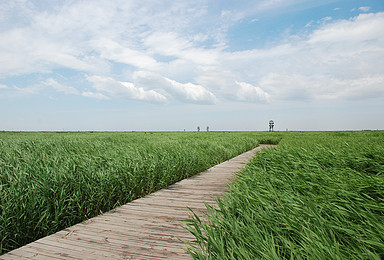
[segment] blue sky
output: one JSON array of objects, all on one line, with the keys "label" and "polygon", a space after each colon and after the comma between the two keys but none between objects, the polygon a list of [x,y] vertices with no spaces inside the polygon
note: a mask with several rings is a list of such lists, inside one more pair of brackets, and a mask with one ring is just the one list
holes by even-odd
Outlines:
[{"label": "blue sky", "polygon": [[16,0],[12,1],[0,1],[0,130],[121,130],[125,131],[156,130],[196,130],[198,125],[205,130],[207,125],[212,130],[266,130],[270,119],[275,120],[276,130],[337,130],[384,129],[384,0],[312,0],[192,1],[144,0],[40,1]]}]

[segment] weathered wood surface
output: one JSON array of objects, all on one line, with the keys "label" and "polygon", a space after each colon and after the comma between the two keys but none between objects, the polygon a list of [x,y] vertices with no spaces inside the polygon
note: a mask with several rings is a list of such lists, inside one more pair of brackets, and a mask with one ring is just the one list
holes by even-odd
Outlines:
[{"label": "weathered wood surface", "polygon": [[197,175],[179,182],[166,188],[142,198],[136,200],[96,217],[41,239],[1,256],[0,259],[103,259],[107,258],[112,259],[191,259],[184,249],[185,245],[181,240],[190,240],[194,237],[182,227],[182,220],[189,219],[190,213],[188,207],[201,216],[206,209],[205,203],[215,205],[215,198],[221,195],[227,188],[227,184],[232,180],[234,173],[240,170],[248,160],[252,158],[256,152],[268,146],[262,145],[254,149],[213,167]]}]

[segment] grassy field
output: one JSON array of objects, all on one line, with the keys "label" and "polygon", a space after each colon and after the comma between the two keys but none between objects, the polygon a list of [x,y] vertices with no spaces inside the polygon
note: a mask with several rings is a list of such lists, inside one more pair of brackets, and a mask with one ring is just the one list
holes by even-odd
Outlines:
[{"label": "grassy field", "polygon": [[267,140],[266,133],[216,133],[212,132],[190,133],[155,133],[151,134],[137,133],[9,133],[1,132],[0,138],[0,254],[109,210],[117,206],[138,198],[190,176],[257,146],[260,140]]},{"label": "grassy field", "polygon": [[210,208],[209,221],[205,222],[196,216],[188,222],[188,229],[197,238],[189,247],[190,254],[196,259],[384,259],[384,131],[365,132],[315,132],[293,133],[273,133],[283,138],[278,147],[260,152],[236,178],[235,182],[230,187],[230,192],[222,199],[218,201],[219,209]]}]

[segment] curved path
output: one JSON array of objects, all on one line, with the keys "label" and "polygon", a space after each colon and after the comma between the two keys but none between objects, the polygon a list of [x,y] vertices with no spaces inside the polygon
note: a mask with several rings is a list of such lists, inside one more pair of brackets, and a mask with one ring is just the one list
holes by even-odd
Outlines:
[{"label": "curved path", "polygon": [[234,173],[240,170],[254,155],[258,151],[270,145],[261,145],[256,148],[211,168],[190,178],[181,181],[166,188],[131,202],[106,213],[43,238],[1,256],[0,259],[130,259],[191,259],[184,249],[186,245],[179,240],[190,240],[194,238],[190,233],[181,227],[181,220],[189,219],[190,213],[188,207],[201,216],[206,209],[204,202],[215,206],[215,198],[221,195],[227,188],[227,184],[233,179]]}]

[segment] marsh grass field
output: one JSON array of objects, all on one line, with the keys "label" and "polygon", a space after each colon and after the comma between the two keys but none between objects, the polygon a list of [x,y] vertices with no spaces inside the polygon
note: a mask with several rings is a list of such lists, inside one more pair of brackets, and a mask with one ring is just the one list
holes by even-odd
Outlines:
[{"label": "marsh grass field", "polygon": [[204,222],[196,216],[187,221],[187,229],[197,239],[189,244],[189,254],[196,259],[384,259],[384,131],[342,132],[177,132],[145,134],[139,133],[0,133],[0,254],[80,222],[200,172],[257,146],[261,143],[280,145],[261,152],[237,175],[228,192],[218,203],[219,209],[209,208],[208,221]]},{"label": "marsh grass field", "polygon": [[95,216],[132,200],[146,195],[211,167],[257,146],[259,142],[257,133],[216,133],[212,132],[188,133],[111,133],[11,133],[1,132],[0,140],[0,253],[4,253],[47,235]]},{"label": "marsh grass field", "polygon": [[189,253],[196,259],[384,259],[384,131],[364,131],[362,132],[315,132],[293,133],[274,133],[283,136],[278,147],[261,151],[236,178],[230,186],[230,192],[218,201],[219,209],[210,208],[207,222],[196,216],[188,222],[188,229],[197,239],[190,244]]}]

